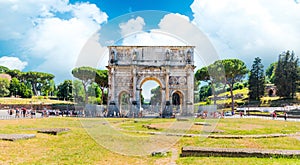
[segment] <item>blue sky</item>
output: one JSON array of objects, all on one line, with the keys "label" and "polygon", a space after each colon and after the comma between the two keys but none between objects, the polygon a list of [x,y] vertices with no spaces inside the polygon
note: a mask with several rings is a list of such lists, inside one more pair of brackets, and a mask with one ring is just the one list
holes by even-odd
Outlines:
[{"label": "blue sky", "polygon": [[[121,15],[122,15],[133,12],[145,10],[155,10],[166,11],[174,13],[179,13],[187,16],[191,18],[192,20],[193,16],[193,13],[190,7],[190,6],[193,2],[193,0],[144,0],[90,0],[88,1],[79,1],[82,2],[88,2],[93,3],[100,7],[102,11],[106,12],[109,16],[108,20],[112,19]],[[69,2],[74,3],[79,2],[76,0],[72,0]]]},{"label": "blue sky", "polygon": [[[249,67],[256,56],[261,57],[264,65],[266,66],[275,61],[280,53],[286,50],[294,50],[297,56],[300,51],[300,4],[295,0],[218,0],[100,0],[81,1],[71,0],[41,0],[37,1],[31,0],[18,0],[10,1],[0,0],[0,64],[10,68],[24,71],[33,70],[53,73],[56,77],[56,84],[72,77],[69,71],[77,65],[89,65],[101,68],[106,64],[106,56],[94,57],[86,58],[86,54],[93,52],[103,52],[106,45],[113,44],[162,44],[169,43],[180,44],[173,35],[157,34],[156,31],[168,27],[172,31],[185,31],[187,26],[179,18],[184,19],[204,33],[214,47],[219,58],[241,58]],[[136,31],[142,32],[129,36],[125,35]],[[156,10],[156,12],[143,12],[146,10]],[[110,39],[121,39],[119,42]],[[200,56],[211,56],[201,54]],[[198,67],[206,64],[202,63]]]}]

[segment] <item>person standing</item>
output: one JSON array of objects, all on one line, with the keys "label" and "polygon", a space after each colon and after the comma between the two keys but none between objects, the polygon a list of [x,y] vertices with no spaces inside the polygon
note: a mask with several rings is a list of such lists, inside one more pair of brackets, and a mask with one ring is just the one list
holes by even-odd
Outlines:
[{"label": "person standing", "polygon": [[20,117],[19,114],[20,112],[18,108],[16,108],[16,114],[15,118],[19,118]]},{"label": "person standing", "polygon": [[287,112],[285,110],[284,115],[284,119],[286,122],[287,118]]},{"label": "person standing", "polygon": [[26,116],[26,108],[22,108],[23,118],[27,117]]}]

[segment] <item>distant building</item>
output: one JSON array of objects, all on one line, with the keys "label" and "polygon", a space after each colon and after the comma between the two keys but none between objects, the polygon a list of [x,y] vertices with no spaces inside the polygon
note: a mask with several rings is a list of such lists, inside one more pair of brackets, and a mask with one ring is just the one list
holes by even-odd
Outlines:
[{"label": "distant building", "polygon": [[1,73],[0,76],[0,78],[5,78],[9,80],[10,82],[12,78],[11,77],[9,74],[5,74]]},{"label": "distant building", "polygon": [[270,97],[274,97],[278,95],[276,95],[277,91],[277,87],[273,84],[266,84],[265,89],[265,93]]}]

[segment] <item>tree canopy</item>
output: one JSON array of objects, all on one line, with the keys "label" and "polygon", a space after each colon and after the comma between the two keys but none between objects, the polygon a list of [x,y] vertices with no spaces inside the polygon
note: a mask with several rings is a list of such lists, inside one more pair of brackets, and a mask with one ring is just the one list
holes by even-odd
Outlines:
[{"label": "tree canopy", "polygon": [[264,91],[265,85],[264,87],[265,82],[265,78],[264,73],[263,66],[261,63],[261,59],[258,57],[256,57],[253,63],[252,68],[250,72],[249,79],[248,78],[249,86],[249,96],[251,100],[258,100],[264,95]]},{"label": "tree canopy", "polygon": [[277,65],[278,62],[274,62],[270,64],[267,68],[265,72],[266,78],[269,83],[274,83],[275,72]]},{"label": "tree canopy", "polygon": [[101,103],[99,104],[103,104],[103,103],[105,100],[105,94],[104,89],[108,87],[108,71],[106,70],[97,70],[96,73],[95,82],[99,85],[101,92]]},{"label": "tree canopy", "polygon": [[82,83],[84,88],[85,96],[85,102],[87,105],[88,101],[88,95],[89,97],[87,90],[88,92],[88,86],[94,82],[96,77],[97,70],[94,68],[87,66],[81,66],[83,67],[74,68],[72,71],[73,76],[79,79]]},{"label": "tree canopy", "polygon": [[291,98],[293,98],[295,95],[297,87],[297,84],[299,80],[299,70],[298,65],[299,59],[295,56],[294,52],[288,51],[287,51],[280,54],[275,72],[275,76],[274,81],[277,88],[278,89],[277,94],[282,97]]},{"label": "tree canopy", "polygon": [[54,77],[54,75],[49,73],[39,72],[38,72],[31,71],[27,72],[23,75],[25,80],[29,82],[30,82],[31,86],[32,86],[32,90],[35,96],[36,95],[40,95],[42,92],[42,87],[48,83],[50,83],[51,79],[52,81]]},{"label": "tree canopy", "polygon": [[8,79],[4,78],[0,78],[0,97],[8,96],[10,92],[9,89],[10,83]]},{"label": "tree canopy", "polygon": [[207,67],[204,67],[200,69],[196,72],[195,77],[198,80],[202,81],[211,82],[210,83],[214,97],[214,102],[216,105],[216,93],[215,86],[220,83],[224,83],[224,89],[226,85],[228,85],[230,89],[231,96],[232,102],[232,111],[234,108],[234,103],[233,88],[235,83],[242,81],[242,80],[245,76],[245,75],[248,71],[244,62],[238,59],[226,59],[222,60],[218,60],[216,61],[212,64]]},{"label": "tree canopy", "polygon": [[[203,67],[197,71],[195,75],[195,79],[198,81],[204,81],[210,84],[211,87],[210,92],[206,92],[206,94],[212,93],[214,97],[214,104],[216,104],[216,86],[221,83],[224,82],[225,78],[224,68],[222,63],[224,62],[221,60],[217,60],[219,61],[215,61],[212,65],[211,63],[208,67]],[[200,97],[204,96],[204,95],[200,93]],[[200,92],[203,92],[203,90],[200,90]]]},{"label": "tree canopy", "polygon": [[7,73],[7,72],[9,69],[8,68],[4,66],[0,66],[0,73]]},{"label": "tree canopy", "polygon": [[70,80],[65,80],[63,83],[59,84],[57,88],[58,88],[57,97],[64,100],[73,100],[73,93],[72,95],[73,88],[72,81]]},{"label": "tree canopy", "polygon": [[152,95],[150,99],[151,106],[152,105],[160,105],[161,103],[161,88],[162,87],[158,86],[155,88],[151,89],[151,95]]}]

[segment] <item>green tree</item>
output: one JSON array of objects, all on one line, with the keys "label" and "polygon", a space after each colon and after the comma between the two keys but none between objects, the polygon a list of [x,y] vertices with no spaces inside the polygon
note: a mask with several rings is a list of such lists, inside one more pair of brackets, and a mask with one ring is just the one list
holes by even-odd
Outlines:
[{"label": "green tree", "polygon": [[201,101],[203,101],[209,97],[207,96],[211,96],[212,94],[212,90],[210,85],[203,85],[205,86],[201,86],[199,94],[200,100]]},{"label": "green tree", "polygon": [[73,83],[73,95],[75,102],[80,103],[84,102],[85,94],[84,88],[81,81],[78,80],[74,80]]},{"label": "green tree", "polygon": [[4,66],[0,66],[0,73],[8,73],[6,72],[10,70],[8,68]]},{"label": "green tree", "polygon": [[93,98],[95,101],[92,102],[95,103],[100,104],[101,100],[100,99],[101,91],[99,87],[96,83],[92,83],[89,87],[88,85],[88,92],[87,90],[89,97],[89,98]]},{"label": "green tree", "polygon": [[105,94],[104,90],[108,87],[108,71],[106,70],[97,70],[96,73],[95,82],[99,85],[101,92],[101,103],[99,104],[103,104],[105,98]]},{"label": "green tree", "polygon": [[48,73],[38,72],[28,71],[30,72],[27,72],[23,75],[25,80],[31,84],[33,93],[34,95],[38,95],[43,92],[42,91],[43,86],[48,84],[54,77],[54,75]]},{"label": "green tree", "polygon": [[73,95],[72,93],[73,89],[73,85],[71,80],[65,80],[64,82],[58,85],[57,90],[58,90],[57,95],[58,98],[64,100],[69,100],[67,101],[73,100]]},{"label": "green tree", "polygon": [[264,87],[265,82],[265,79],[263,67],[264,67],[261,62],[261,59],[258,57],[256,57],[253,63],[252,68],[250,72],[249,78],[248,83],[249,81],[249,96],[251,100],[259,100],[264,94],[265,85]]},{"label": "green tree", "polygon": [[298,63],[299,59],[295,56],[294,52],[286,51],[279,55],[278,63],[275,72],[275,76],[274,81],[277,88],[278,89],[277,94],[278,95],[282,97],[288,98],[292,98],[294,97],[296,92],[299,79],[299,72]]},{"label": "green tree", "polygon": [[42,86],[41,88],[41,92],[43,96],[53,96],[55,89],[55,84],[54,80],[50,79],[52,80],[46,81],[44,81]]},{"label": "green tree", "polygon": [[83,67],[74,68],[72,71],[73,76],[81,80],[85,94],[85,101],[86,105],[88,102],[88,95],[89,97],[87,90],[88,92],[88,86],[94,82],[96,76],[97,70],[91,67],[85,66],[81,66]]},{"label": "green tree", "polygon": [[245,76],[248,72],[248,71],[244,62],[238,59],[226,59],[221,61],[224,67],[225,71],[226,84],[228,85],[230,89],[231,99],[231,108],[233,112],[234,110],[234,102],[233,87],[235,83],[240,82],[242,81]]},{"label": "green tree", "polygon": [[23,98],[31,98],[33,94],[31,87],[31,86],[30,84],[26,84],[23,82],[21,82],[20,85],[19,95]]},{"label": "green tree", "polygon": [[[199,69],[198,69],[195,74],[195,80],[198,82],[202,81],[207,82],[207,83],[211,81],[211,77],[209,75],[208,71],[208,67],[203,67]],[[199,94],[199,98],[201,102],[202,100],[203,102],[204,98],[208,97],[207,89],[207,85],[200,87]]]},{"label": "green tree", "polygon": [[10,83],[8,79],[4,78],[0,78],[0,97],[8,96],[10,93],[9,89]]},{"label": "green tree", "polygon": [[275,62],[271,63],[268,67],[265,72],[266,78],[269,83],[274,83],[275,72],[277,65],[278,62]]},{"label": "green tree", "polygon": [[9,70],[5,73],[9,74],[12,78],[17,78],[18,80],[22,80],[22,83],[24,81],[23,78],[23,72],[19,71],[21,70],[13,69],[15,70]]},{"label": "green tree", "polygon": [[151,106],[152,105],[156,105],[156,104],[160,105],[161,103],[161,88],[162,87],[158,86],[155,88],[151,89],[151,95],[152,95],[150,99]]},{"label": "green tree", "polygon": [[208,67],[204,67],[200,68],[200,69],[196,71],[195,75],[195,79],[199,81],[203,81],[207,82],[210,81],[210,77],[208,71]]},{"label": "green tree", "polygon": [[9,87],[10,94],[11,96],[15,96],[16,97],[18,95],[20,95],[20,90],[21,92],[20,86],[21,88],[20,83],[20,81],[16,78],[15,77],[13,78],[12,79],[10,83],[10,89]]},{"label": "green tree", "polygon": [[[216,99],[217,94],[216,89],[219,84],[223,82],[224,83],[225,78],[224,67],[221,60],[217,60],[219,61],[215,61],[212,65],[211,63],[208,67],[204,67],[198,70],[197,71],[195,74],[195,79],[199,81],[203,81],[209,83],[209,84],[211,87],[211,92],[214,97],[214,104],[216,104],[217,98]],[[201,93],[201,90],[200,91]]]}]

